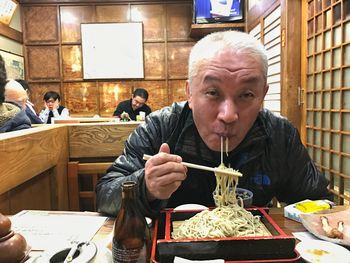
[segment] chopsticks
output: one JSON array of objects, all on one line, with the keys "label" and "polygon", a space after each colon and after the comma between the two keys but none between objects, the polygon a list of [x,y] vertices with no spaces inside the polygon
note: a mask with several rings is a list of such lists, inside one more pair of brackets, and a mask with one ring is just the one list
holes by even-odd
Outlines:
[{"label": "chopsticks", "polygon": [[[180,162],[185,166],[191,168],[202,170],[210,171],[216,173],[221,173],[229,175],[232,175],[240,177],[243,175],[241,173],[232,169],[233,170],[229,169],[216,168],[200,165],[195,164],[186,162]],[[145,154],[143,156],[144,161],[145,160],[147,160],[151,158],[153,156]]]}]

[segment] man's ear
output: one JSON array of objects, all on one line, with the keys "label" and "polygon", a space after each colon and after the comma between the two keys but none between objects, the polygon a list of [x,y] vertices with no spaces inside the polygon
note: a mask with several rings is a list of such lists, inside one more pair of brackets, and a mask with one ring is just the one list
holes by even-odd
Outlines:
[{"label": "man's ear", "polygon": [[186,80],[186,95],[188,103],[190,108],[193,108],[191,107],[192,99],[192,94],[190,85],[189,80]]},{"label": "man's ear", "polygon": [[267,83],[264,89],[264,97],[265,97],[269,89],[269,85]]},{"label": "man's ear", "polygon": [[262,109],[263,108],[264,100],[265,97],[269,89],[269,85],[267,83],[264,88],[263,95],[261,102],[261,104],[260,108]]}]

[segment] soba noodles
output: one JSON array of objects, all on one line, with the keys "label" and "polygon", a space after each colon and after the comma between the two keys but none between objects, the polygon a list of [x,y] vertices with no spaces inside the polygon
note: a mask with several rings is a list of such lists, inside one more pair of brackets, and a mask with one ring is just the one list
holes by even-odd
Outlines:
[{"label": "soba noodles", "polygon": [[[214,192],[213,191],[213,196],[215,203],[217,207],[233,205],[237,204],[236,193],[236,187],[238,183],[238,176],[233,175],[235,174],[230,175],[221,173],[220,172],[216,172],[215,174],[216,178],[216,188]],[[231,168],[227,168],[222,162],[218,168],[218,170],[229,170],[236,171]]]},{"label": "soba noodles", "polygon": [[254,216],[243,208],[237,205],[233,205],[231,206],[226,206],[218,207],[213,210],[204,210],[189,219],[184,221],[172,234],[173,239],[188,238],[216,238],[229,237],[252,236],[264,236],[264,230],[260,224],[260,220],[258,216]]},{"label": "soba noodles", "polygon": [[[174,239],[187,238],[217,238],[228,237],[251,236],[261,236],[265,233],[259,216],[254,216],[249,212],[243,208],[243,202],[240,207],[237,203],[236,194],[236,187],[238,183],[238,176],[234,175],[229,175],[218,172],[216,172],[216,188],[213,193],[213,197],[217,208],[210,211],[209,210],[205,210],[197,214],[189,219],[184,221],[178,228],[174,230],[172,236]],[[222,161],[218,169],[229,169],[234,170],[231,168],[226,168]],[[228,144],[226,139],[226,153],[228,148]],[[221,155],[223,147],[221,142]]]}]

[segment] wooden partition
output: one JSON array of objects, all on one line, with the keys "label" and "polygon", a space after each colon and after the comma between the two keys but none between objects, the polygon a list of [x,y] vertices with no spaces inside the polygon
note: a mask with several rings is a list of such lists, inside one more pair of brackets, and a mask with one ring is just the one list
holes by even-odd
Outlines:
[{"label": "wooden partition", "polygon": [[71,210],[84,210],[95,211],[96,207],[96,200],[95,189],[98,179],[105,174],[106,170],[112,163],[122,152],[124,148],[124,144],[130,134],[141,122],[113,122],[111,123],[102,123],[96,124],[90,123],[72,124],[68,124],[69,138],[69,145],[70,161],[68,165],[69,199],[69,205]]},{"label": "wooden partition", "polygon": [[38,125],[34,128],[20,131],[0,134],[0,212],[6,214],[12,214],[24,209],[65,210],[95,210],[95,187],[98,179],[118,156],[122,153],[125,142],[129,135],[141,122],[132,122],[122,123],[111,122],[109,123],[81,123]]},{"label": "wooden partition", "polygon": [[101,123],[97,124],[91,123],[68,124],[69,136],[69,143],[70,159],[81,161],[87,158],[92,158],[95,163],[97,159],[114,160],[116,156],[120,155],[124,147],[124,143],[130,134],[141,122],[115,122],[113,123]]},{"label": "wooden partition", "polygon": [[68,151],[68,132],[67,127],[61,126],[52,126],[46,125],[40,127],[2,134],[0,136],[0,211],[3,213],[12,214],[24,209],[37,209],[68,210],[67,173]]}]

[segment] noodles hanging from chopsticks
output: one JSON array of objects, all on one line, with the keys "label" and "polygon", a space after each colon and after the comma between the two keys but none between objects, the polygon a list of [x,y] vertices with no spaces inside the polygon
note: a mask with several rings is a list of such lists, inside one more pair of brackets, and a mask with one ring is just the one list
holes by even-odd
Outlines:
[{"label": "noodles hanging from chopsticks", "polygon": [[[212,238],[246,236],[263,236],[265,232],[260,220],[259,216],[254,216],[249,212],[243,208],[243,202],[240,207],[237,203],[236,194],[236,189],[238,182],[238,176],[225,174],[218,171],[215,173],[216,179],[216,188],[213,193],[213,197],[217,208],[211,211],[205,210],[186,220],[181,224],[179,228],[173,231],[173,239],[188,238]],[[221,163],[218,170],[234,169],[225,167],[223,161],[223,139],[221,136]],[[226,138],[225,144],[226,154],[228,154],[228,139]]]},{"label": "noodles hanging from chopsticks", "polygon": [[[238,178],[239,177],[234,174],[229,175],[226,173],[220,173],[220,171],[215,172],[216,180],[216,188],[214,192],[213,191],[213,196],[215,203],[217,207],[232,205],[237,204],[236,195],[235,193],[237,184],[238,184]],[[221,163],[219,167],[218,166],[218,170],[229,170],[239,172],[231,168],[228,168],[224,165],[223,160],[223,137],[221,137]],[[226,138],[225,142],[226,154],[228,154],[228,139]]]}]

